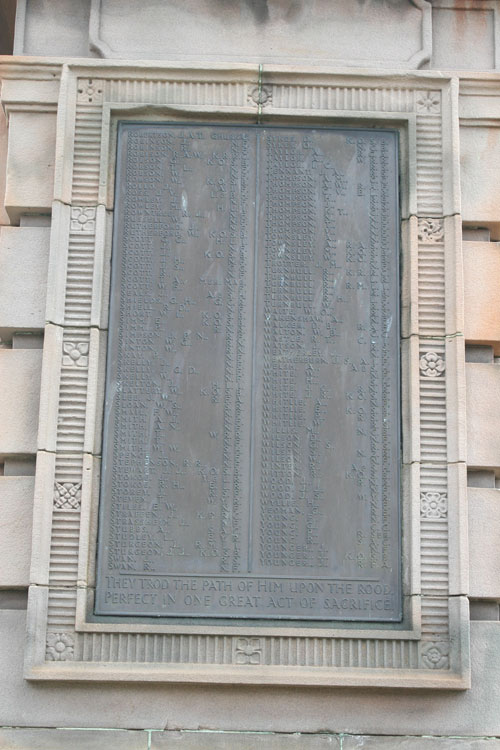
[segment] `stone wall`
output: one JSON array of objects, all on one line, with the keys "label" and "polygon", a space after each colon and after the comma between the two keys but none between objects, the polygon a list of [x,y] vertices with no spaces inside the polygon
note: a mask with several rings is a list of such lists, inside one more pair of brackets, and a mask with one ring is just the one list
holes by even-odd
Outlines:
[{"label": "stone wall", "polygon": [[[500,548],[500,147],[500,0],[274,0],[188,0],[184,3],[124,0],[19,0],[14,57],[1,58],[0,189],[4,205],[0,210],[0,456],[4,470],[0,480],[0,675],[0,748],[106,747],[207,749],[240,746],[244,748],[464,748],[500,748]],[[66,63],[77,64],[104,64],[109,76],[126,66],[154,77],[193,66],[241,70],[284,71],[373,76],[373,88],[383,74],[395,90],[408,78],[426,83],[444,76],[457,96],[451,116],[453,135],[444,139],[442,180],[445,198],[460,190],[461,208],[444,209],[441,218],[461,221],[463,242],[445,272],[462,292],[444,314],[463,320],[463,328],[447,329],[441,342],[460,341],[455,350],[465,371],[465,388],[458,394],[457,427],[452,413],[447,427],[466,436],[466,446],[459,445],[447,463],[467,472],[466,522],[456,527],[449,541],[451,580],[468,580],[468,590],[450,591],[450,599],[467,594],[470,614],[471,688],[458,690],[421,687],[309,686],[291,684],[226,684],[187,682],[128,681],[126,674],[117,681],[82,676],[76,681],[24,678],[24,662],[34,637],[26,631],[27,587],[40,589],[38,552],[47,528],[45,507],[40,500],[45,467],[54,451],[44,427],[56,413],[59,384],[41,383],[42,361],[51,362],[59,345],[56,294],[59,283],[53,249],[63,247],[58,237],[59,217],[68,200],[64,191],[66,166],[61,157],[75,133],[60,129],[68,108]],[[62,521],[58,545],[51,550],[63,579],[58,617],[65,623],[64,579],[75,542],[69,517]],[[100,138],[87,123],[89,150],[81,154],[80,202],[86,204],[86,167],[100,150]],[[78,277],[84,286],[86,269],[79,265],[75,305],[78,301]],[[33,522],[37,452],[37,512]],[[85,69],[92,88],[92,69]]]}]

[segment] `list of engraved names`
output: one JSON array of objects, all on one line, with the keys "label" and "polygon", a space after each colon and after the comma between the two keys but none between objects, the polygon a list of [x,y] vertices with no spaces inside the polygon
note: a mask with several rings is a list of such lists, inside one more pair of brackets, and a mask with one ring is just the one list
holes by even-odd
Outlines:
[{"label": "list of engraved names", "polygon": [[123,123],[119,127],[99,530],[96,613],[140,616],[323,620],[396,621],[400,619],[399,444],[398,201],[397,133],[387,130]]}]

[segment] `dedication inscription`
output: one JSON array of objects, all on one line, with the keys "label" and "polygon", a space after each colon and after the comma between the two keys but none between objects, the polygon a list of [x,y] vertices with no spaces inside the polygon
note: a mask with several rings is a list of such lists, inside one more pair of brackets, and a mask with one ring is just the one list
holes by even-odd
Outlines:
[{"label": "dedication inscription", "polygon": [[399,503],[399,449],[398,194],[397,133],[387,130],[122,123],[119,128],[98,551],[96,614],[254,619],[396,621],[401,619]]}]

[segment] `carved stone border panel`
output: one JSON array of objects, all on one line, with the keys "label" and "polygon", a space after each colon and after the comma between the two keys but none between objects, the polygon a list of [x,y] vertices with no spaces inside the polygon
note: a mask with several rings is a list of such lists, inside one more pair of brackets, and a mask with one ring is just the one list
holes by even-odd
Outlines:
[{"label": "carved stone border panel", "polygon": [[[261,71],[255,66],[191,68],[185,65],[134,68],[122,63],[91,62],[65,68],[61,80],[50,272],[53,291],[48,304],[36,488],[35,528],[29,611],[29,643],[25,674],[32,679],[142,680],[314,685],[356,685],[459,688],[468,686],[468,626],[465,578],[460,555],[466,553],[463,526],[465,474],[463,400],[464,361],[461,319],[460,224],[458,206],[457,94],[452,81],[420,73],[410,77],[300,72],[277,68]],[[405,618],[402,626],[319,628],[144,624],[96,621],[92,614],[109,278],[116,123],[119,119],[218,120],[223,116],[228,122],[298,122],[398,127],[401,141],[402,279],[403,547]]]}]

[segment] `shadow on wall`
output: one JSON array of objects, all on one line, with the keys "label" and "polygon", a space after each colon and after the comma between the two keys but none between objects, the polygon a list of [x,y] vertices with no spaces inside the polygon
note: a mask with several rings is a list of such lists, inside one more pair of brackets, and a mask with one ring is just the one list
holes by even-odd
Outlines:
[{"label": "shadow on wall", "polygon": [[[247,6],[254,16],[256,23],[263,24],[270,20],[269,0],[243,0],[243,4]],[[278,3],[287,20],[292,20],[301,10],[301,0],[288,0],[288,2],[282,2]],[[222,7],[228,8],[239,5],[232,0],[217,0]],[[287,7],[282,8],[283,5]]]},{"label": "shadow on wall", "polygon": [[13,46],[16,6],[16,0],[1,0],[0,5],[0,54],[4,55],[8,55],[12,54]]},{"label": "shadow on wall", "polygon": [[[218,4],[226,10],[237,8],[241,4],[246,5],[252,13],[257,24],[264,24],[270,20],[273,14],[280,16],[287,21],[293,21],[301,13],[304,4],[304,0],[217,0]],[[377,0],[379,3],[397,8],[404,4],[404,0]],[[370,3],[374,0],[356,0],[360,7]]]}]

